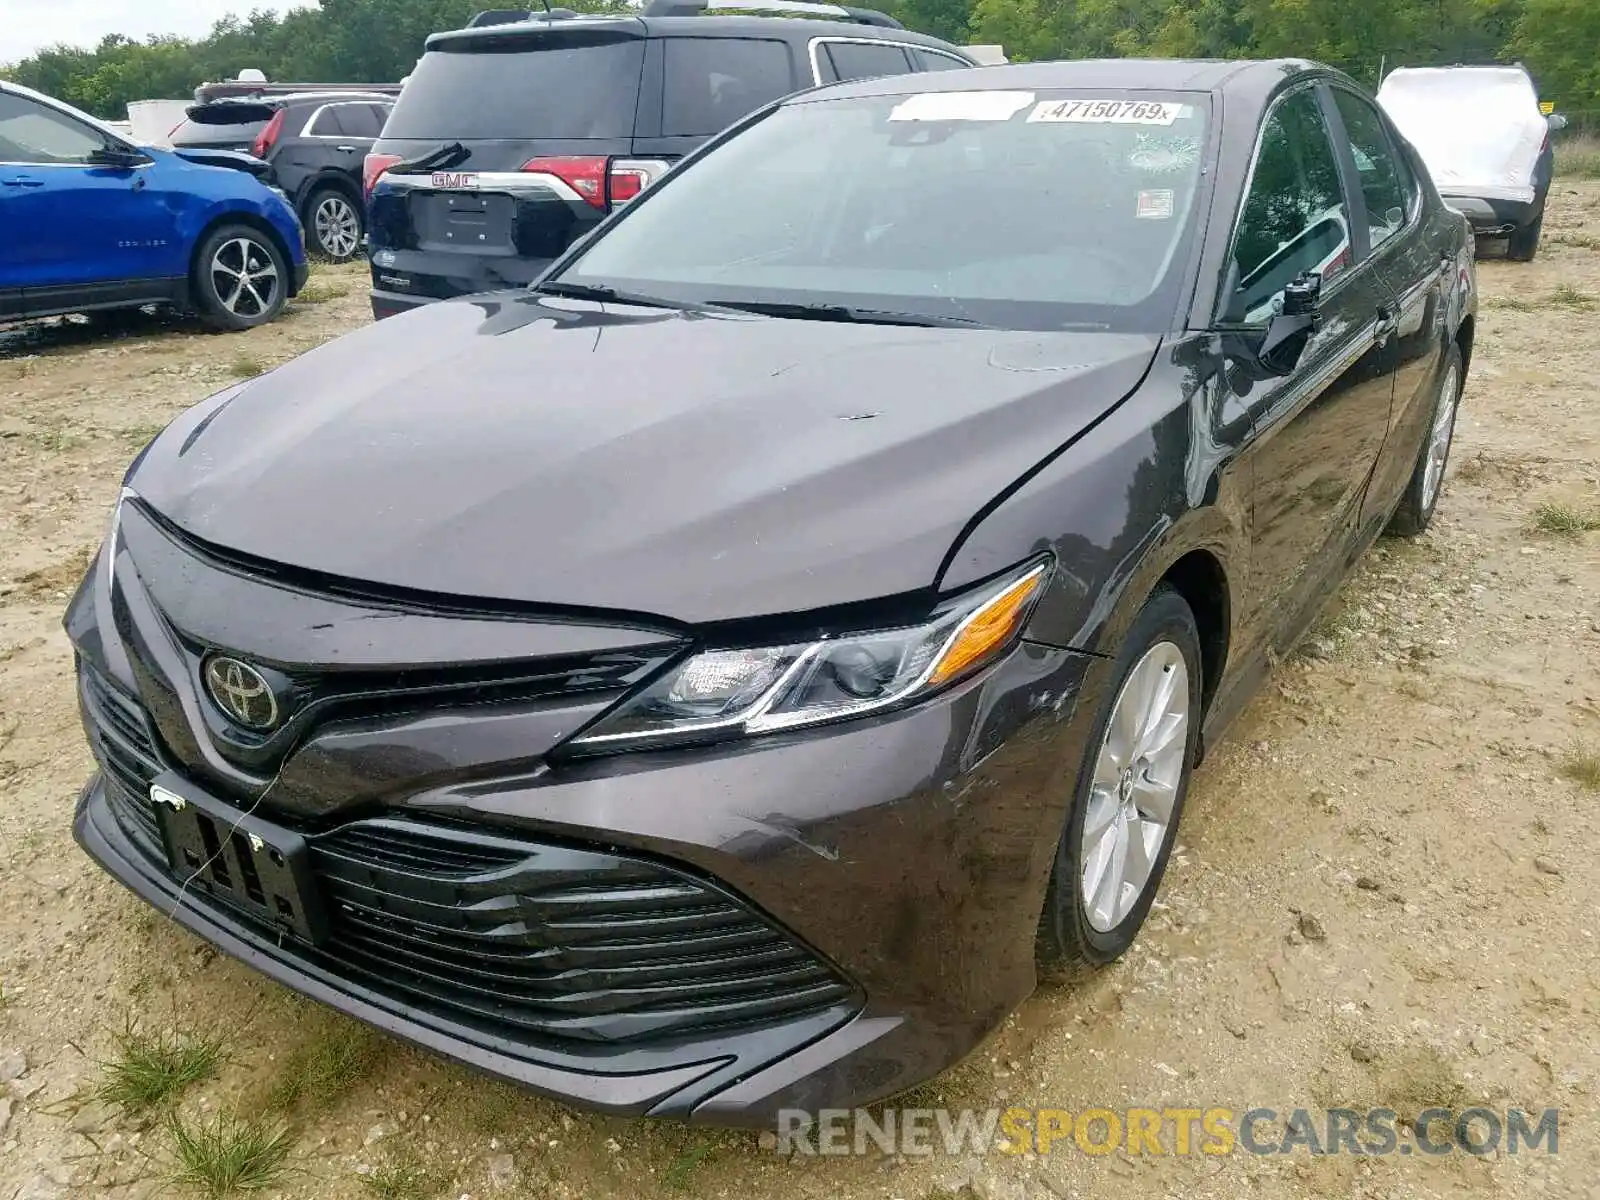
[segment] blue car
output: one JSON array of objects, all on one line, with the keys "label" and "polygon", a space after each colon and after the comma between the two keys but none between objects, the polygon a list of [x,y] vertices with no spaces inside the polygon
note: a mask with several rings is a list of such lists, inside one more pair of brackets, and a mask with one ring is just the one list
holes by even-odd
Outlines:
[{"label": "blue car", "polygon": [[308,272],[301,225],[290,203],[246,171],[192,162],[173,152],[132,144],[103,122],[29,89],[0,80],[0,320],[167,303],[195,311],[207,324],[222,330],[243,330],[271,321],[304,283]]}]

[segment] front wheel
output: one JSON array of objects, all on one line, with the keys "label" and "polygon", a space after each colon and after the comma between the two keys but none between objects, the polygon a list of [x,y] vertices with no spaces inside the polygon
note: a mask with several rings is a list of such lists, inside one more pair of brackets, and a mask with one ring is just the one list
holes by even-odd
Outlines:
[{"label": "front wheel", "polygon": [[363,217],[360,207],[338,188],[324,186],[313,193],[306,205],[306,224],[312,249],[321,256],[336,262],[346,261],[354,257],[360,247],[363,233]]},{"label": "front wheel", "polygon": [[192,279],[193,294],[202,320],[215,329],[229,331],[249,329],[267,323],[278,315],[286,302],[289,272],[286,262],[271,238],[254,228],[241,225],[219,227],[203,242],[195,258]]},{"label": "front wheel", "polygon": [[1174,590],[1162,586],[1148,600],[1130,627],[1088,745],[1093,749],[1080,768],[1066,827],[1060,840],[1037,936],[1039,959],[1048,965],[1105,964],[1126,952],[1149,913],[1173,845],[1194,761],[1201,715],[1201,662],[1197,626],[1188,604]]},{"label": "front wheel", "polygon": [[1460,349],[1453,341],[1449,346],[1440,367],[1435,401],[1426,436],[1413,472],[1400,503],[1391,519],[1387,532],[1399,536],[1417,536],[1428,528],[1440,496],[1464,384]]}]

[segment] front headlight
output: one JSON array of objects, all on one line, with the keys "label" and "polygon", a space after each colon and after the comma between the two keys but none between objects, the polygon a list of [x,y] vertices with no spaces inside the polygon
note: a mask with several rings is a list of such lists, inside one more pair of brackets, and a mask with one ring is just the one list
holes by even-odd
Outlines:
[{"label": "front headlight", "polygon": [[919,625],[774,646],[710,650],[692,656],[619,705],[566,746],[569,752],[605,752],[765,733],[849,718],[910,703],[971,675],[1000,656],[1016,641],[1049,573],[1048,562],[1034,562],[941,608],[933,618]]}]

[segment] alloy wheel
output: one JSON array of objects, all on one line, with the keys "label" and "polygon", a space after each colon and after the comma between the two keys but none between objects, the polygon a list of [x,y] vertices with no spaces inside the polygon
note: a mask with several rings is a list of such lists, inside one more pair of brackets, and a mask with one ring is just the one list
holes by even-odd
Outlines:
[{"label": "alloy wheel", "polygon": [[346,259],[354,254],[360,242],[360,218],[352,204],[342,195],[329,195],[318,204],[313,214],[313,227],[318,245],[329,256],[336,259]]},{"label": "alloy wheel", "polygon": [[1452,440],[1459,401],[1459,369],[1452,360],[1444,374],[1428,443],[1422,495],[1422,505],[1424,513],[1434,504],[1440,487]]},{"label": "alloy wheel", "polygon": [[1178,645],[1164,640],[1151,647],[1133,667],[1118,694],[1096,761],[1083,825],[1080,856],[1080,888],[1088,923],[1101,934],[1115,929],[1135,907],[1149,883],[1172,819],[1184,769],[1190,716],[1190,692],[1187,663]]},{"label": "alloy wheel", "polygon": [[271,310],[281,285],[278,270],[271,255],[265,247],[251,239],[240,237],[223,242],[214,253],[209,269],[213,288],[220,304],[230,313],[245,318],[261,316]]}]

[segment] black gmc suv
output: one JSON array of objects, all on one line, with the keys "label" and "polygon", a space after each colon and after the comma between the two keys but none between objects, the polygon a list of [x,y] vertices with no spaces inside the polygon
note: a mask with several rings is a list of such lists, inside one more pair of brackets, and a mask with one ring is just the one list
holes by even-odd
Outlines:
[{"label": "black gmc suv", "polygon": [[300,213],[309,250],[338,262],[351,258],[361,249],[365,231],[361,184],[362,164],[388,117],[394,97],[381,91],[363,92],[333,90],[276,95],[230,96],[199,102],[187,109],[187,119],[169,135],[175,149],[221,149],[246,151],[268,162],[266,181],[281,190]]},{"label": "black gmc suv", "polygon": [[[836,5],[765,0],[653,0],[636,16],[582,16],[568,12],[482,12],[467,29],[434,34],[366,163],[373,312],[380,318],[438,299],[531,282],[575,240],[665,172],[671,164],[758,107],[797,90],[835,81],[977,65],[963,48],[906,30],[886,14]],[[722,8],[781,12],[784,17],[712,14]]]}]

